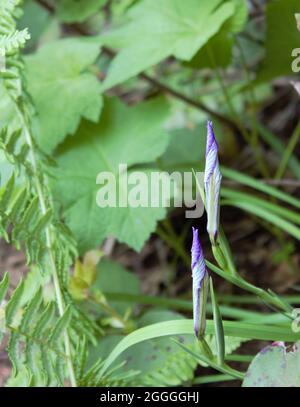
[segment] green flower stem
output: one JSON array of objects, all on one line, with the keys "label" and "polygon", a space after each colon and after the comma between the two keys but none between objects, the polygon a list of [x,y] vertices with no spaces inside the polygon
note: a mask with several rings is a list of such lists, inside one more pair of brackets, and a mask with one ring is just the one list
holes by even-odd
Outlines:
[{"label": "green flower stem", "polygon": [[226,355],[225,359],[228,361],[232,361],[241,362],[250,363],[253,359],[256,356],[254,355],[241,355],[233,354],[231,355]]},{"label": "green flower stem", "polygon": [[[220,267],[225,268],[233,275],[237,275],[237,271],[234,262],[233,256],[229,245],[222,225],[219,225],[219,235],[217,239],[217,242],[213,241],[211,243],[212,245],[212,249],[214,256]],[[192,169],[196,183],[197,188],[202,200],[205,210],[206,206],[205,193],[204,188],[200,184],[198,178],[197,178],[194,170]]]},{"label": "green flower stem", "polygon": [[236,380],[236,378],[228,374],[213,374],[215,375],[210,375],[198,377],[194,378],[194,379],[192,382],[192,384],[197,385],[201,384],[205,384],[221,382]]},{"label": "green flower stem", "polygon": [[202,354],[210,360],[212,360],[214,357],[212,352],[204,337],[203,337],[198,340],[198,345]]},{"label": "green flower stem", "polygon": [[[211,263],[207,261],[206,263],[209,268],[213,271],[220,275],[220,276],[234,284],[259,297],[264,301],[274,306],[280,310],[289,313],[292,309],[290,305],[285,301],[284,301],[277,296],[266,291],[247,282],[236,273],[234,273],[229,268],[224,271],[219,268]],[[172,236],[171,238],[162,228],[158,228],[157,232],[160,237],[169,244],[169,246],[175,250],[178,255],[182,258],[187,267],[190,267],[190,257],[185,251],[181,243]]]},{"label": "green flower stem", "polygon": [[214,271],[217,274],[233,284],[251,293],[260,297],[264,301],[289,314],[292,309],[290,305],[281,299],[275,294],[264,290],[249,283],[239,276],[235,277],[224,271],[208,261],[206,263],[210,270]]},{"label": "green flower stem", "polygon": [[210,292],[213,309],[213,317],[215,330],[215,334],[217,349],[217,359],[219,364],[223,366],[225,359],[225,339],[222,318],[217,300],[214,291],[212,278],[210,276]]},{"label": "green flower stem", "polygon": [[220,226],[219,241],[222,253],[225,256],[228,267],[231,274],[236,275],[238,274],[236,268],[234,261],[232,252],[223,228],[221,224]]},{"label": "green flower stem", "polygon": [[207,357],[205,353],[203,354],[198,354],[192,351],[191,350],[180,343],[175,341],[175,342],[198,361],[206,364],[224,374],[227,374],[237,379],[243,380],[244,376],[244,373],[238,371],[232,368],[225,363],[218,363],[217,359],[213,356],[209,357]]},{"label": "green flower stem", "polygon": [[[250,284],[240,277],[235,268],[232,255],[230,251],[230,248],[226,239],[223,229],[220,229],[220,235],[216,245],[212,242],[212,248],[214,256],[216,260],[223,270],[220,269],[209,262],[206,263],[210,269],[223,277],[223,278],[228,280],[232,283],[254,294],[259,296],[262,300],[267,302],[273,305],[281,310],[289,313],[291,309],[290,305],[283,301],[277,296],[273,292],[272,294],[262,289]],[[197,186],[202,197],[203,191],[198,182]]]}]

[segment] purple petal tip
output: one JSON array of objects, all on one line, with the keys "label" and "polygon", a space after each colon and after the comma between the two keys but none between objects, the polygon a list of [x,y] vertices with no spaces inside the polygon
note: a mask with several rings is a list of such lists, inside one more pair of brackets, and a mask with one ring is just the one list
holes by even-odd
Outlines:
[{"label": "purple petal tip", "polygon": [[207,121],[207,137],[206,152],[206,156],[207,156],[209,152],[213,145],[214,145],[215,148],[218,149],[218,145],[214,134],[213,128],[213,124],[211,121]]},{"label": "purple petal tip", "polygon": [[198,233],[198,229],[194,227],[192,227],[193,235],[193,239],[191,251],[192,255],[192,269],[193,269],[195,265],[199,260],[202,254],[202,251]]}]

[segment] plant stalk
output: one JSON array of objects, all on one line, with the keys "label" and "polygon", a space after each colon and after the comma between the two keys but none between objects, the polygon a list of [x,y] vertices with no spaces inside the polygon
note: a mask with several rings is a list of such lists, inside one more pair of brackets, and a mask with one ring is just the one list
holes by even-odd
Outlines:
[{"label": "plant stalk", "polygon": [[[24,117],[19,108],[18,109],[18,114],[23,126],[25,140],[29,148],[31,162],[33,169],[35,187],[38,196],[41,212],[44,216],[47,212],[47,208],[42,186],[38,174],[38,168],[32,136]],[[62,293],[60,286],[54,255],[52,250],[53,244],[53,239],[51,225],[50,225],[45,228],[46,244],[50,262],[50,266],[53,280],[56,298],[59,314],[61,317],[65,311],[65,306]],[[71,344],[67,329],[64,335],[64,343],[70,382],[72,387],[77,387],[77,386],[74,368],[71,356]]]}]

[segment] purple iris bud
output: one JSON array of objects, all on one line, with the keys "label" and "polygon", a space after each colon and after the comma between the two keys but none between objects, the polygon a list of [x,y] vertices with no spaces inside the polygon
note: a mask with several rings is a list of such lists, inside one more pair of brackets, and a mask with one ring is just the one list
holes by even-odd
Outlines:
[{"label": "purple iris bud", "polygon": [[220,189],[222,176],[219,169],[218,150],[218,146],[213,130],[212,126],[212,122],[208,121],[207,126],[207,133],[206,156],[204,180],[205,195],[207,216],[207,230],[209,234],[211,240],[214,244],[217,238],[219,223],[220,201]]},{"label": "purple iris bud", "polygon": [[203,336],[205,332],[206,320],[205,321],[206,313],[206,307],[208,288],[208,274],[201,245],[199,239],[198,233],[198,229],[192,227],[193,231],[193,240],[191,252],[192,256],[192,261],[191,268],[192,266],[193,289],[193,307],[194,327],[195,335],[199,338]]}]

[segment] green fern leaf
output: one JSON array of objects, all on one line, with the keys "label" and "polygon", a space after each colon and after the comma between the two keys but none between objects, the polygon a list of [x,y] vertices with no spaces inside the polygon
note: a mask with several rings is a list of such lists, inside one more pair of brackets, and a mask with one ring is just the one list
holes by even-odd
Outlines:
[{"label": "green fern leaf", "polygon": [[54,347],[56,343],[63,334],[67,328],[71,320],[72,316],[72,311],[70,306],[68,306],[63,315],[58,320],[53,330],[49,340],[49,345]]},{"label": "green fern leaf", "polygon": [[86,337],[81,338],[83,339],[78,340],[76,351],[76,358],[75,373],[78,381],[83,375],[84,369],[86,364],[88,353],[88,349]]},{"label": "green fern leaf", "polygon": [[19,343],[20,336],[18,332],[11,332],[9,339],[9,341],[7,347],[7,351],[11,362],[13,367],[13,376],[16,376],[18,372],[22,369],[23,365],[23,358],[20,352]]},{"label": "green fern leaf", "polygon": [[13,241],[20,240],[24,239],[25,237],[29,238],[28,233],[30,229],[31,224],[34,224],[39,215],[39,201],[38,197],[34,197],[36,198],[33,198],[24,212],[22,218],[15,227],[13,231],[12,238]]},{"label": "green fern leaf", "polygon": [[27,202],[28,192],[27,187],[23,187],[18,193],[16,197],[9,208],[9,212],[8,215],[14,225],[15,224],[21,219],[22,213],[25,207]]},{"label": "green fern leaf", "polygon": [[20,30],[22,31],[17,30],[13,33],[2,37],[0,40],[0,50],[3,54],[7,54],[11,53],[16,50],[21,48],[25,45],[26,41],[30,39],[30,35],[27,28],[23,30]]},{"label": "green fern leaf", "polygon": [[13,324],[14,318],[20,306],[22,298],[24,287],[24,281],[22,280],[19,284],[18,286],[13,293],[5,309],[6,323],[9,326]]},{"label": "green fern leaf", "polygon": [[47,306],[39,318],[37,322],[33,331],[33,336],[36,337],[42,337],[42,336],[47,328],[52,322],[54,318],[55,314],[55,306],[52,302],[47,305]]},{"label": "green fern leaf", "polygon": [[43,230],[48,226],[51,221],[53,213],[52,209],[51,208],[47,210],[45,214],[40,217],[37,223],[31,233],[32,233],[33,236],[40,236]]},{"label": "green fern leaf", "polygon": [[22,133],[22,129],[19,129],[15,131],[10,134],[9,139],[6,143],[5,147],[6,151],[10,154],[14,154],[18,140],[19,140]]},{"label": "green fern leaf", "polygon": [[42,302],[42,291],[40,287],[32,299],[25,308],[25,310],[21,321],[18,327],[20,331],[26,333],[28,328],[29,328],[30,323],[33,321],[35,316],[38,311],[39,307]]},{"label": "green fern leaf", "polygon": [[6,183],[3,194],[2,195],[0,201],[0,210],[4,212],[7,208],[8,204],[12,198],[14,190],[15,182],[15,178],[14,173],[10,178],[8,182]]},{"label": "green fern leaf", "polygon": [[4,299],[8,289],[9,285],[9,274],[6,272],[3,277],[3,278],[0,283],[0,306]]}]

